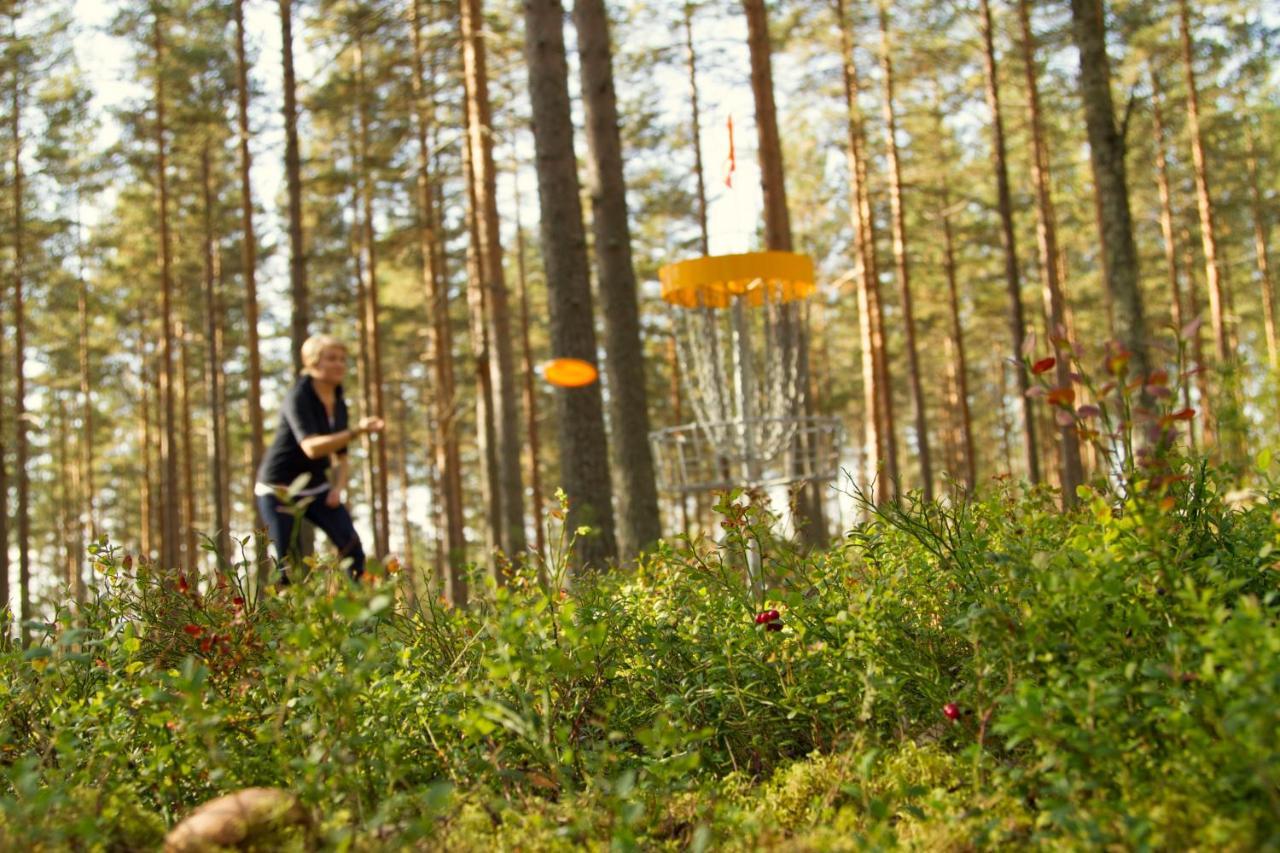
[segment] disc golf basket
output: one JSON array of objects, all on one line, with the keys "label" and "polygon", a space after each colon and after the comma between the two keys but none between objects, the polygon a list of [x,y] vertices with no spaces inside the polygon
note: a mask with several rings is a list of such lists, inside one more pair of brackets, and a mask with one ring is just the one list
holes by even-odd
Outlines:
[{"label": "disc golf basket", "polygon": [[698,258],[665,266],[660,271],[663,300],[672,305],[679,363],[695,422],[651,432],[651,441],[660,488],[681,494],[739,487],[764,488],[830,480],[838,474],[842,426],[840,419],[804,415],[800,363],[801,330],[795,305],[815,291],[812,259],[788,252],[762,252]]}]

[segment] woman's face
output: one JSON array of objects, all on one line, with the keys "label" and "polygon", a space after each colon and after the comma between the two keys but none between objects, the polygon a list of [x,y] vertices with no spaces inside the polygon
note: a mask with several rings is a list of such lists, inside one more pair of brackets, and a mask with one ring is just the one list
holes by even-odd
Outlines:
[{"label": "woman's face", "polygon": [[313,370],[313,376],[323,381],[335,384],[341,383],[345,375],[347,356],[345,350],[339,347],[327,347],[322,352]]}]

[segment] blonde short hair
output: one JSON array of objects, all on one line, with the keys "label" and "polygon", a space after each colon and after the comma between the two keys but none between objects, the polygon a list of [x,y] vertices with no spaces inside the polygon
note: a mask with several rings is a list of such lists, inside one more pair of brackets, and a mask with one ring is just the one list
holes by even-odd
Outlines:
[{"label": "blonde short hair", "polygon": [[302,345],[300,350],[301,360],[304,368],[311,368],[317,365],[326,350],[333,348],[339,349],[346,353],[347,349],[346,344],[337,338],[326,334],[317,334],[307,338]]}]

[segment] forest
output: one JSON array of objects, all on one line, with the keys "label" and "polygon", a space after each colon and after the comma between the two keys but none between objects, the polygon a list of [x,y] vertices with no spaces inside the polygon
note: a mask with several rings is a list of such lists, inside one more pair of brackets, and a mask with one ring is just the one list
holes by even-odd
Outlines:
[{"label": "forest", "polygon": [[[0,849],[971,849],[985,846],[1264,849],[1280,844],[1280,352],[1270,257],[1280,205],[1280,11],[1258,0],[7,0],[0,80]],[[322,334],[350,361],[341,390],[353,426],[319,496],[272,481],[279,506],[347,509],[368,561],[354,567],[312,523],[296,524],[297,554],[282,556],[264,521],[262,461],[291,433],[290,396],[320,375],[303,343]],[[697,270],[738,272],[682,292]]]}]

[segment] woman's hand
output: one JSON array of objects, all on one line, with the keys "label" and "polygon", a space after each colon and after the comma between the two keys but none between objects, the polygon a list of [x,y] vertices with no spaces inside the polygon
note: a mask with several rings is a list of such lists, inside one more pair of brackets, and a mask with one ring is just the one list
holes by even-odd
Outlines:
[{"label": "woman's hand", "polygon": [[330,488],[326,494],[325,499],[325,504],[328,508],[335,509],[342,505],[342,499],[341,490],[334,488]]},{"label": "woman's hand", "polygon": [[357,433],[366,433],[373,434],[381,432],[384,428],[385,424],[382,418],[374,417],[362,417],[356,429]]}]

